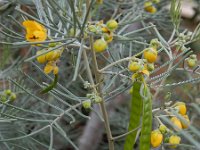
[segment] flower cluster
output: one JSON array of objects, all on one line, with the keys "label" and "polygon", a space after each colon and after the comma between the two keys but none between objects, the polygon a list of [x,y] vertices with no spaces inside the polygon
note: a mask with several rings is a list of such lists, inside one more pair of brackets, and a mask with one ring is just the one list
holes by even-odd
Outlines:
[{"label": "flower cluster", "polygon": [[0,92],[0,100],[3,102],[9,101],[13,101],[17,98],[16,94],[9,89],[6,89],[8,90],[4,90],[1,94]]},{"label": "flower cluster", "polygon": [[[42,64],[46,63],[45,68],[44,66],[44,71],[47,75],[48,74],[52,72],[54,73],[52,74],[58,74],[58,70],[59,70],[58,66],[56,65],[63,51],[63,48],[58,49],[50,51],[51,52],[45,52],[49,49],[47,48],[48,49],[43,49],[36,52],[36,54],[38,57],[36,58],[38,62]],[[26,40],[30,42],[41,42],[46,40],[47,36],[47,31],[45,27],[39,23],[35,21],[29,20],[25,20],[23,23],[24,28],[25,26],[26,32]],[[61,43],[51,43],[47,46],[50,47],[54,47],[60,44]]]},{"label": "flower cluster", "polygon": [[58,74],[59,69],[57,65],[57,63],[59,59],[60,58],[63,51],[63,48],[59,48],[61,49],[58,49],[48,52],[45,53],[46,50],[47,52],[47,49],[45,49],[37,51],[36,55],[40,55],[37,57],[37,61],[42,64],[46,63],[45,68],[44,66],[44,71],[47,75],[48,74],[52,72],[54,73],[52,74]]},{"label": "flower cluster", "polygon": [[[165,109],[166,113],[170,116],[173,116],[169,118],[172,124],[173,124],[175,128],[170,129],[168,128],[160,121],[160,125],[158,129],[152,131],[151,134],[151,144],[154,148],[158,147],[164,142],[169,144],[171,148],[176,148],[179,143],[180,145],[181,139],[174,131],[177,131],[183,129],[187,129],[190,123],[190,121],[188,115],[185,113],[187,113],[187,109],[185,103],[181,102],[177,102],[168,109]],[[176,111],[185,119],[179,119],[170,112],[170,110]]]},{"label": "flower cluster", "polygon": [[91,33],[98,35],[101,35],[101,38],[96,40],[93,44],[93,48],[96,52],[100,52],[104,51],[107,47],[108,43],[112,42],[113,38],[113,32],[117,29],[118,25],[118,23],[114,20],[110,20],[105,24],[103,24],[103,21],[100,21],[94,24],[89,24],[87,28],[87,30],[90,34]]},{"label": "flower cluster", "polygon": [[128,69],[135,74],[132,75],[132,79],[135,80],[135,79],[140,77],[143,73],[144,74],[148,76],[149,76],[150,72],[154,70],[154,64],[157,59],[157,49],[159,46],[159,41],[156,39],[152,39],[150,43],[150,46],[147,48],[143,50],[143,58],[145,59],[133,58],[129,63]]}]

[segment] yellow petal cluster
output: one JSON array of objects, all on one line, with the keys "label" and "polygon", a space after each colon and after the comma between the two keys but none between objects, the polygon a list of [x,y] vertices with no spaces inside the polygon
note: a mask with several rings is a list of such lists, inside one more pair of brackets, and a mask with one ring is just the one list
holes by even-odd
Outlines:
[{"label": "yellow petal cluster", "polygon": [[30,42],[41,42],[46,40],[47,36],[47,31],[45,27],[39,23],[35,21],[31,20],[26,20],[22,23],[26,30],[26,40]]},{"label": "yellow petal cluster", "polygon": [[154,147],[155,148],[160,146],[163,140],[163,135],[162,134],[159,130],[155,130],[151,132],[151,143],[152,147]]},{"label": "yellow petal cluster", "polygon": [[176,117],[172,117],[171,120],[171,121],[177,128],[174,130],[182,129],[182,125],[180,120]]},{"label": "yellow petal cluster", "polygon": [[47,74],[51,73],[53,70],[53,74],[58,74],[59,68],[57,67],[55,62],[51,61],[50,61],[45,65],[44,70],[44,72]]},{"label": "yellow petal cluster", "polygon": [[176,148],[179,143],[180,145],[181,138],[180,137],[176,135],[171,135],[173,136],[170,136],[169,140],[169,144],[173,144],[169,147],[173,148]]},{"label": "yellow petal cluster", "polygon": [[36,55],[40,55],[36,58],[38,62],[42,64],[46,63],[45,67],[44,68],[44,72],[47,74],[51,73],[52,71],[54,75],[55,73],[55,75],[58,74],[59,69],[57,65],[56,64],[59,59],[60,58],[63,51],[63,49],[57,49],[46,53],[44,52],[48,50],[49,49],[45,49],[37,51]]}]

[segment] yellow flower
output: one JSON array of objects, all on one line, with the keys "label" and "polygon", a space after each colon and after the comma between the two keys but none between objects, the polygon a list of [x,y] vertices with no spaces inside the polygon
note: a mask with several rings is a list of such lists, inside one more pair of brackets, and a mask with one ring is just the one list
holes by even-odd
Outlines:
[{"label": "yellow flower", "polygon": [[47,36],[47,32],[46,28],[42,25],[35,21],[29,20],[25,20],[23,23],[23,25],[26,29],[26,40],[30,42],[41,42],[46,40]]},{"label": "yellow flower", "polygon": [[180,145],[181,138],[179,136],[173,135],[171,137],[170,135],[169,142],[169,143],[173,145],[169,146],[172,148],[176,148],[179,143]]},{"label": "yellow flower", "polygon": [[152,147],[154,147],[155,148],[160,146],[162,142],[163,138],[163,136],[159,130],[155,130],[151,132],[151,143]]},{"label": "yellow flower", "polygon": [[177,127],[176,131],[178,129],[182,129],[182,125],[180,120],[176,117],[172,117],[171,120],[171,122]]}]

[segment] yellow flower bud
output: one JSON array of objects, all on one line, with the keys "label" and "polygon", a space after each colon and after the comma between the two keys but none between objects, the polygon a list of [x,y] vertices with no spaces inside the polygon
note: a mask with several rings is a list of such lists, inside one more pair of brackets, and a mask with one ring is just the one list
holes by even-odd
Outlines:
[{"label": "yellow flower bud", "polygon": [[49,74],[54,68],[53,64],[49,63],[48,62],[44,68],[44,72],[47,74]]},{"label": "yellow flower bud", "polygon": [[169,140],[169,144],[173,144],[169,147],[173,148],[176,148],[179,143],[180,145],[181,138],[179,136],[173,135],[171,136],[170,136]]},{"label": "yellow flower bud", "polygon": [[153,6],[152,2],[145,2],[144,5],[144,10],[148,12],[153,14],[157,12],[157,9]]},{"label": "yellow flower bud", "polygon": [[172,117],[171,120],[171,121],[177,128],[174,129],[177,130],[182,129],[182,125],[180,120],[176,117]]},{"label": "yellow flower bud", "polygon": [[46,55],[46,60],[50,61],[54,61],[58,59],[61,55],[61,54],[60,50],[55,50],[48,52]]},{"label": "yellow flower bud", "polygon": [[162,142],[163,138],[163,136],[159,130],[155,130],[151,132],[151,143],[152,147],[154,147],[155,148],[160,146]]},{"label": "yellow flower bud", "polygon": [[107,28],[112,31],[116,29],[117,29],[118,25],[118,23],[114,20],[109,20],[106,24]]},{"label": "yellow flower bud", "polygon": [[145,59],[150,63],[154,63],[156,61],[157,57],[157,50],[155,48],[151,47],[146,49],[145,48],[143,55],[144,53],[144,59]]},{"label": "yellow flower bud", "polygon": [[194,68],[197,64],[197,60],[195,59],[188,58],[186,61],[189,68]]},{"label": "yellow flower bud", "polygon": [[106,27],[102,27],[101,29],[103,33],[110,33],[109,29]]},{"label": "yellow flower bud", "polygon": [[178,109],[180,114],[183,115],[185,115],[187,111],[187,110],[186,106],[184,102],[178,102],[174,105],[177,107],[174,107]]},{"label": "yellow flower bud", "polygon": [[56,74],[54,75],[58,74],[59,68],[56,66],[54,66],[53,70],[53,74]]},{"label": "yellow flower bud", "polygon": [[138,72],[136,71],[140,70],[141,66],[138,62],[130,62],[129,66],[128,67],[129,70],[133,72]]},{"label": "yellow flower bud", "polygon": [[187,127],[190,125],[190,121],[188,115],[184,115],[183,118],[184,116],[184,121],[181,121],[181,122],[183,129],[189,128]]},{"label": "yellow flower bud", "polygon": [[108,34],[109,33],[104,33],[103,36],[104,36],[104,40],[108,43],[112,42],[113,38],[113,34],[112,33]]},{"label": "yellow flower bud", "polygon": [[40,54],[44,53],[46,51],[44,50],[39,50],[41,51],[37,51],[36,54],[36,55],[40,55],[41,56],[39,56],[36,58],[38,62],[42,64],[46,62],[47,61],[46,58],[46,54],[41,55]]},{"label": "yellow flower bud", "polygon": [[107,45],[106,41],[102,39],[100,39],[96,40],[93,44],[93,47],[96,52],[100,52],[104,51],[107,47]]}]

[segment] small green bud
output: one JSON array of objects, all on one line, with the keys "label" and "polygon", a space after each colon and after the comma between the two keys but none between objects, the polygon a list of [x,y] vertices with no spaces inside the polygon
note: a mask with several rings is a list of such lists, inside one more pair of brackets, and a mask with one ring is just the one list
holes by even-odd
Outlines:
[{"label": "small green bud", "polygon": [[91,100],[86,100],[82,102],[82,106],[86,109],[92,108],[91,107]]},{"label": "small green bud", "polygon": [[89,25],[88,28],[89,31],[95,33],[97,32],[97,30],[95,26],[96,25]]},{"label": "small green bud", "polygon": [[94,100],[95,103],[100,103],[102,100],[102,98],[98,96],[96,96]]},{"label": "small green bud", "polygon": [[10,98],[11,101],[14,101],[16,98],[17,97],[15,93],[11,93]]},{"label": "small green bud", "polygon": [[154,69],[154,64],[152,63],[148,63],[147,66],[148,71],[153,71]]},{"label": "small green bud", "polygon": [[159,129],[162,134],[166,133],[167,129],[167,127],[166,126],[162,124],[162,125],[159,126]]},{"label": "small green bud", "polygon": [[71,28],[69,31],[69,36],[71,37],[75,36],[75,33],[74,28]]},{"label": "small green bud", "polygon": [[189,58],[193,59],[197,59],[197,55],[195,54],[193,54],[189,56],[191,57]]},{"label": "small green bud", "polygon": [[9,88],[8,90],[6,90],[5,89],[4,94],[9,96],[9,94],[10,96],[12,92]]},{"label": "small green bud", "polygon": [[194,68],[197,64],[197,60],[195,59],[190,58],[186,60],[187,62],[188,67],[190,68]]},{"label": "small green bud", "polygon": [[49,43],[48,47],[49,46],[50,47],[54,47],[58,44],[54,42],[55,43]]},{"label": "small green bud", "polygon": [[156,37],[154,40],[153,38],[150,42],[150,45],[153,47],[158,48],[160,45],[160,43]]},{"label": "small green bud", "polygon": [[0,95],[0,99],[2,102],[6,102],[7,101],[7,97],[4,95]]}]

